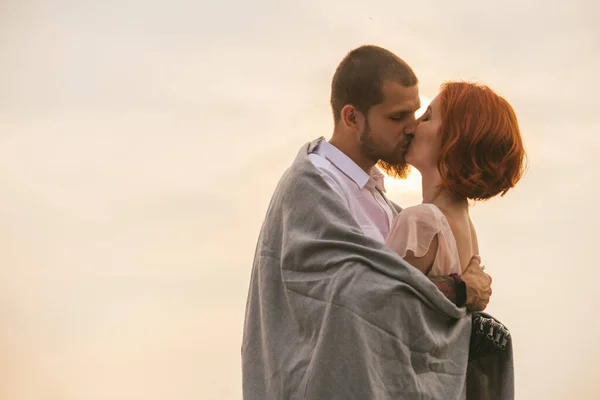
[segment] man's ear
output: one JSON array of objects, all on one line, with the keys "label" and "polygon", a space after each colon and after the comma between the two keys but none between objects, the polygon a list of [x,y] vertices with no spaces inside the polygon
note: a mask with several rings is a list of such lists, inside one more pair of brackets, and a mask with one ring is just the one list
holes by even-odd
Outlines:
[{"label": "man's ear", "polygon": [[342,108],[341,113],[341,123],[347,128],[351,130],[358,130],[360,126],[362,114],[352,105],[347,105]]}]

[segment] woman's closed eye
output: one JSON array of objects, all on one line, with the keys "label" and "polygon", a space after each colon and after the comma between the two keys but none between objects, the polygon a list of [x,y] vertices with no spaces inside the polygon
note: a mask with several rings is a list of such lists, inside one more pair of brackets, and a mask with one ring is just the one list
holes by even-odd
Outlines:
[{"label": "woman's closed eye", "polygon": [[419,122],[424,122],[429,121],[431,113],[431,109],[429,106],[428,108],[424,114],[423,114],[419,120]]}]

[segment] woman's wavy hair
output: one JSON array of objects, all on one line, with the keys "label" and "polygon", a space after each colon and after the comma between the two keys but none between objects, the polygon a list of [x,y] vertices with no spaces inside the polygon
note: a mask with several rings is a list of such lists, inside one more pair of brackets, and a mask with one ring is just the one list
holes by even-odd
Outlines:
[{"label": "woman's wavy hair", "polygon": [[502,196],[518,182],[524,173],[524,164],[526,156],[516,116],[510,104],[503,98],[486,86],[469,82],[449,82],[442,85],[440,95],[442,121],[440,131],[442,141],[440,158],[438,166],[442,179],[441,187],[450,191],[455,197],[476,200],[487,200],[499,194]]}]

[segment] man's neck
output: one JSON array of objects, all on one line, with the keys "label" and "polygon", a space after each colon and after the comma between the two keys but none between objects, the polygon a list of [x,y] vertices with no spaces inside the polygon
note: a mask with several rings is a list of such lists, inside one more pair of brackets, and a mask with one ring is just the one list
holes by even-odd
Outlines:
[{"label": "man's neck", "polygon": [[337,148],[341,151],[353,161],[364,171],[369,174],[371,170],[374,166],[377,163],[371,159],[364,154],[359,147],[361,145],[355,145],[347,140],[342,140],[334,134],[332,138],[329,141],[329,143]]}]

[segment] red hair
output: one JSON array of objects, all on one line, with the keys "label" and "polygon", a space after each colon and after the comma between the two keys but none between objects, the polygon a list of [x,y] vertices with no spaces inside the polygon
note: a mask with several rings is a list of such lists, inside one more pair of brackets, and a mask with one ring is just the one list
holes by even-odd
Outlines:
[{"label": "red hair", "polygon": [[509,103],[486,86],[468,82],[449,82],[442,85],[440,95],[442,121],[440,131],[442,142],[440,160],[438,166],[442,180],[441,187],[447,189],[456,197],[477,200],[486,200],[499,194],[503,195],[519,181],[523,174],[526,154],[524,149],[516,116]]}]

